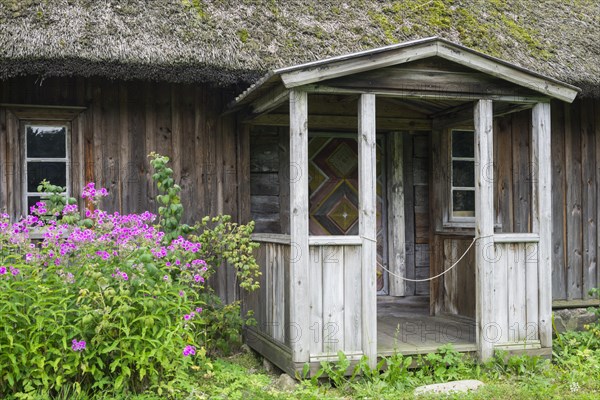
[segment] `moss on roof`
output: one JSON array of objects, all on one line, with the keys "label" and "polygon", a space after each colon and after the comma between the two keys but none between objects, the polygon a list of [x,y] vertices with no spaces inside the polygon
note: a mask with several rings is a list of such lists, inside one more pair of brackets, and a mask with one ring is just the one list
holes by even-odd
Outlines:
[{"label": "moss on roof", "polygon": [[429,36],[439,36],[547,75],[584,87],[589,92],[600,93],[600,3],[595,0],[417,0],[390,1],[362,0],[279,1],[228,0],[0,0],[0,79],[23,74],[101,76],[130,79],[134,78],[188,82],[209,81],[225,84],[253,81],[266,70]]}]

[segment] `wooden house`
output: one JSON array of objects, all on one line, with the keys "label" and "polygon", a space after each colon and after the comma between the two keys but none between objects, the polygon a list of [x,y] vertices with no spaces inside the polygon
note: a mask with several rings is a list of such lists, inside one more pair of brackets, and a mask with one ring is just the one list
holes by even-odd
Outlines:
[{"label": "wooden house", "polygon": [[[600,65],[599,24],[600,11],[594,4],[553,2],[552,10],[512,0],[500,5],[464,0],[451,7],[444,2],[355,2],[325,4],[199,2],[171,0],[165,2],[60,0],[19,2],[0,0],[0,207],[17,219],[38,196],[35,182],[44,176],[78,194],[86,181],[95,181],[113,193],[102,205],[106,210],[125,212],[153,210],[155,192],[146,155],[152,150],[171,156],[188,221],[225,212],[241,222],[256,220],[257,258],[262,267],[261,290],[242,297],[245,309],[254,311],[259,325],[246,331],[247,343],[289,373],[336,357],[339,350],[355,361],[366,354],[373,364],[377,357],[399,351],[408,354],[427,352],[446,342],[486,360],[496,349],[551,355],[551,309],[594,304],[587,291],[599,283],[597,260],[600,242]],[[224,268],[212,282],[225,301],[237,298],[234,275]]]}]

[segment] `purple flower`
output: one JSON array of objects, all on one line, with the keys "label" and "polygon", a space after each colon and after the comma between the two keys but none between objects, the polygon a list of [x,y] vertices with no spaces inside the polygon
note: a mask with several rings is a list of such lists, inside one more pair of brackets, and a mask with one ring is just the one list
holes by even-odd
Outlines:
[{"label": "purple flower", "polygon": [[199,313],[200,313],[204,310],[200,307],[198,307],[197,309],[196,307],[196,312]]},{"label": "purple flower", "polygon": [[20,270],[11,266],[10,267],[10,271],[13,276],[17,276],[20,272]]},{"label": "purple flower", "polygon": [[83,341],[78,341],[75,339],[72,340],[72,345],[71,347],[73,351],[81,351],[85,350],[86,346],[86,342],[82,340]]},{"label": "purple flower", "polygon": [[128,279],[128,274],[124,272],[121,272],[121,276],[123,280],[127,281]]},{"label": "purple flower", "polygon": [[169,276],[168,275],[164,275],[163,278],[164,281],[168,281],[169,280]]},{"label": "purple flower", "polygon": [[5,275],[7,272],[7,268],[4,266],[0,266],[0,275]]},{"label": "purple flower", "polygon": [[188,357],[186,356],[194,355],[196,354],[196,350],[194,346],[188,345],[187,344],[183,350],[183,356]]},{"label": "purple flower", "polygon": [[108,252],[104,251],[97,251],[96,254],[102,258],[104,260],[108,260],[110,258],[110,254]]},{"label": "purple flower", "polygon": [[96,191],[95,184],[96,183],[91,182],[87,184],[82,192],[82,198],[87,199],[96,199],[100,197],[104,197],[108,196],[108,192],[106,188],[101,188],[97,190]]},{"label": "purple flower", "polygon": [[185,314],[184,316],[184,320],[186,320],[186,321],[191,319],[191,315],[189,314]]},{"label": "purple flower", "polygon": [[195,282],[203,282],[205,281],[203,277],[197,274],[194,277]]},{"label": "purple flower", "polygon": [[63,209],[63,215],[71,214],[73,213],[77,213],[78,211],[78,206],[75,204],[69,205],[68,203]]},{"label": "purple flower", "polygon": [[185,294],[183,290],[180,290],[179,292],[179,296],[182,297],[184,297]]}]

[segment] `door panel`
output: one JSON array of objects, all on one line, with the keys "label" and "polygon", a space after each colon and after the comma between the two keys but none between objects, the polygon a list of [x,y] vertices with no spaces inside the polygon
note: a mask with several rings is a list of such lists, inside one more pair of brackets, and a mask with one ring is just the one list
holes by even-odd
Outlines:
[{"label": "door panel", "polygon": [[[309,138],[309,207],[310,212],[309,227],[311,235],[359,235],[358,172],[358,144],[356,138],[349,135],[332,135],[316,135]],[[377,291],[382,292],[387,292],[387,278],[380,266],[384,264],[387,251],[386,241],[385,212],[385,197],[381,194],[385,193],[384,156],[383,136],[377,140],[377,253],[378,268]]]}]

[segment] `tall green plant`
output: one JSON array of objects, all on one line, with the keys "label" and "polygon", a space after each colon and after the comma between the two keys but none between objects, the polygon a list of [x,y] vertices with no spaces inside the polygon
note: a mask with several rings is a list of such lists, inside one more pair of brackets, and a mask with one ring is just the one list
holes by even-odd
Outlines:
[{"label": "tall green plant", "polygon": [[157,200],[160,205],[158,211],[160,218],[159,223],[163,232],[165,233],[164,242],[169,243],[173,240],[190,232],[191,228],[186,224],[181,223],[183,215],[184,209],[179,196],[181,188],[173,179],[173,170],[168,166],[169,158],[158,154],[152,151],[149,155],[151,165],[155,171],[152,177],[155,182],[160,193],[157,197]]},{"label": "tall green plant", "polygon": [[209,269],[209,273],[214,273],[215,268],[228,264],[233,266],[236,270],[239,286],[246,290],[254,290],[258,288],[259,284],[257,279],[260,275],[260,268],[252,253],[260,244],[251,241],[251,235],[254,229],[254,221],[245,225],[232,222],[231,216],[223,215],[212,217],[205,217],[192,227],[186,224],[181,223],[184,211],[180,198],[181,187],[173,180],[173,170],[168,166],[169,158],[153,152],[149,154],[151,164],[154,170],[153,178],[160,193],[157,197],[157,201],[160,205],[158,211],[161,230],[165,233],[164,240],[167,244],[177,238],[188,234],[191,241],[201,243],[201,254],[206,261]]},{"label": "tall green plant", "polygon": [[[198,254],[206,263],[205,277],[209,277],[215,273],[217,268],[223,268],[227,265],[234,267],[239,287],[245,290],[252,291],[259,287],[258,278],[260,274],[260,269],[253,255],[253,250],[259,246],[250,239],[254,226],[253,221],[246,225],[232,222],[230,216],[224,215],[213,217],[205,217],[193,226],[181,223],[184,209],[180,199],[180,186],[176,184],[173,178],[173,170],[168,166],[169,158],[153,152],[149,155],[154,172],[153,178],[156,183],[160,193],[157,197],[160,229],[164,232],[163,244],[167,245],[185,235],[191,242],[202,244]],[[201,295],[205,305],[205,346],[209,353],[219,352],[228,353],[241,343],[241,328],[246,324],[253,323],[252,314],[242,316],[239,301],[223,305],[219,297],[214,294],[210,286],[205,286]]]}]

